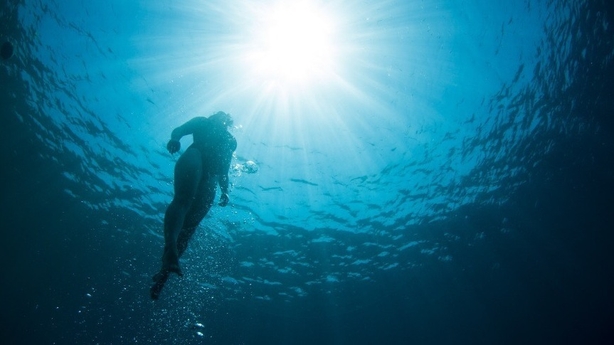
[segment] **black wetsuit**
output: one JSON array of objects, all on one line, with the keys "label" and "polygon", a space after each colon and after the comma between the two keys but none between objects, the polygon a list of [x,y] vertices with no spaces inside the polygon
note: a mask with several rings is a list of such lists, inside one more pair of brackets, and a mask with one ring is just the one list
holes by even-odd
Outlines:
[{"label": "black wetsuit", "polygon": [[228,173],[232,156],[237,147],[236,139],[227,131],[226,127],[208,119],[202,116],[203,125],[198,127],[198,130],[193,132],[193,143],[189,148],[197,148],[201,153],[203,161],[203,174],[216,175],[224,175]]},{"label": "black wetsuit", "polygon": [[[190,148],[195,148],[200,151],[202,158],[202,169],[203,179],[201,182],[211,186],[210,190],[205,198],[212,202],[215,194],[215,190],[216,176],[226,176],[228,173],[233,153],[237,147],[236,139],[227,131],[226,126],[205,117],[194,118],[194,121],[198,121],[197,129],[192,133],[193,137],[193,142]],[[208,203],[202,215],[197,216],[195,219],[186,219],[185,224],[194,224],[194,228],[190,231],[184,232],[179,236],[177,245],[180,257],[187,247],[187,244],[198,224],[208,211],[211,204]],[[157,300],[169,276],[169,272],[161,272],[154,276],[154,285],[150,288],[151,298]]]}]

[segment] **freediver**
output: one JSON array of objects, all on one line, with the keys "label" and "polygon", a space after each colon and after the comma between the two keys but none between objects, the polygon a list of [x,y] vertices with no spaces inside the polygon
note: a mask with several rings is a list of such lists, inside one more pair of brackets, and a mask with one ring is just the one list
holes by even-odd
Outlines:
[{"label": "freediver", "polygon": [[232,156],[237,146],[236,140],[228,130],[232,125],[233,121],[230,115],[220,111],[208,117],[195,117],[172,131],[170,140],[167,145],[167,150],[172,154],[178,152],[181,146],[180,139],[184,136],[192,134],[194,143],[179,157],[174,170],[174,196],[166,211],[164,219],[164,238],[165,242],[161,269],[153,278],[154,284],[150,290],[151,298],[156,301],[171,273],[183,276],[179,263],[179,259],[185,251],[194,232],[213,204],[218,183],[221,191],[219,205],[223,207],[227,205],[229,201],[228,191],[229,185],[228,173]]}]

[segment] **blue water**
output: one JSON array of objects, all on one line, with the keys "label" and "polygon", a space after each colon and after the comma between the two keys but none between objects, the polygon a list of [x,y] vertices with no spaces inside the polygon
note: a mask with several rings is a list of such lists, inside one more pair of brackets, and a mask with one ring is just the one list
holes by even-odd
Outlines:
[{"label": "blue water", "polygon": [[[614,197],[614,59],[613,10],[607,1],[401,1],[307,1],[331,18],[332,57],[328,66],[310,72],[310,81],[289,81],[279,74],[264,74],[252,63],[259,44],[253,39],[267,22],[275,1],[6,1],[0,12],[0,41],[14,45],[12,57],[0,60],[2,163],[1,217],[3,266],[0,336],[4,344],[480,344],[611,343],[614,337],[614,257],[611,251]],[[214,206],[201,225],[182,260],[184,278],[171,277],[157,302],[149,300],[150,279],[160,266],[163,214],[172,197],[174,157],[164,150],[171,130],[194,116],[206,116],[221,110],[233,114],[238,145],[231,168],[231,203],[225,208]]]}]

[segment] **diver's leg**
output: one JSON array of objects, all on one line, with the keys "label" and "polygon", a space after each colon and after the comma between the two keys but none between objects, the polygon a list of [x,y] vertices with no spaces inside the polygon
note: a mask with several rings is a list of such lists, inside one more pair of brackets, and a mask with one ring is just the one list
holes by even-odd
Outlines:
[{"label": "diver's leg", "polygon": [[[210,178],[208,179],[203,178],[198,185],[195,195],[188,211],[184,216],[184,220],[182,228],[176,240],[177,258],[178,258],[182,256],[186,249],[189,241],[201,221],[207,213],[213,203],[216,185],[214,180]],[[165,284],[169,277],[171,271],[167,269],[163,267],[153,278],[154,284],[150,290],[150,295],[153,300],[157,300]],[[178,266],[178,260],[177,260],[177,268]]]},{"label": "diver's leg", "polygon": [[189,148],[179,159],[176,164],[174,174],[174,198],[166,210],[164,222],[164,233],[165,243],[164,252],[162,260],[162,271],[173,272],[182,275],[178,262],[179,255],[177,247],[177,240],[180,232],[183,227],[186,216],[192,205],[195,197],[198,191],[198,187],[202,174],[202,158],[200,152],[194,148]]},{"label": "diver's leg", "polygon": [[214,178],[206,176],[204,176],[199,184],[198,189],[193,202],[185,217],[183,227],[178,237],[177,244],[178,254],[180,258],[187,248],[189,242],[196,229],[211,207],[215,196],[216,183]]}]

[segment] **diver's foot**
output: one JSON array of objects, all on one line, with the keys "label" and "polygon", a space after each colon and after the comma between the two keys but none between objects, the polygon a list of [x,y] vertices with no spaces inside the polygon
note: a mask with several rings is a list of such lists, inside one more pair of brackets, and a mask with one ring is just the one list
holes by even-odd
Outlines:
[{"label": "diver's foot", "polygon": [[168,273],[175,273],[181,277],[183,277],[183,274],[181,269],[178,263],[170,263],[172,264],[164,265],[163,266],[163,270]]},{"label": "diver's foot", "polygon": [[168,281],[169,273],[171,272],[161,270],[152,277],[152,281],[156,283],[163,281],[166,282],[167,279]]},{"label": "diver's foot", "polygon": [[159,298],[159,296],[164,285],[162,284],[154,284],[150,289],[150,296],[152,300],[158,300]]},{"label": "diver's foot", "polygon": [[158,300],[160,294],[169,276],[169,272],[163,271],[161,271],[154,275],[153,279],[154,283],[150,289],[150,296],[152,300]]},{"label": "diver's foot", "polygon": [[162,260],[162,268],[160,272],[160,273],[165,272],[168,274],[170,272],[175,273],[180,276],[181,276],[182,278],[183,274],[179,265],[179,261],[178,256],[177,254],[172,252],[173,251],[168,251],[164,253]]},{"label": "diver's foot", "polygon": [[170,275],[170,272],[166,270],[162,269],[162,270],[155,274],[152,279],[154,283],[150,289],[150,295],[152,300],[158,300],[159,296],[167,281]]}]

